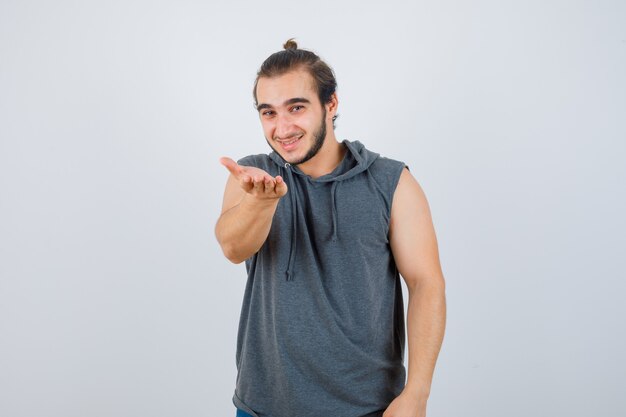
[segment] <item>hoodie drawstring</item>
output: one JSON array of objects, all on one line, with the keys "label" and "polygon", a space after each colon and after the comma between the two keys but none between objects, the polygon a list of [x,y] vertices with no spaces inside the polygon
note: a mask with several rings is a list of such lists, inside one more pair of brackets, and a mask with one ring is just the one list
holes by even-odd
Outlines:
[{"label": "hoodie drawstring", "polygon": [[[332,230],[330,236],[330,242],[338,242],[338,222],[337,189],[340,183],[347,179],[367,171],[380,155],[366,149],[361,142],[344,140],[342,144],[347,148],[344,158],[334,173],[325,176],[321,179],[309,179],[308,182],[323,183],[332,182],[331,189],[331,198]],[[296,244],[298,236],[297,232],[298,218],[298,195],[296,188],[298,181],[296,175],[305,175],[285,160],[277,152],[273,152],[268,155],[272,161],[277,164],[281,173],[286,169],[286,179],[292,212],[291,241],[288,259],[288,265],[285,272],[287,281],[293,281],[295,273]],[[308,184],[303,184],[305,191]]]},{"label": "hoodie drawstring", "polygon": [[295,182],[293,178],[293,174],[291,171],[289,163],[285,163],[284,166],[286,170],[289,184],[288,194],[290,194],[291,201],[292,207],[292,228],[291,245],[288,262],[288,267],[286,273],[286,280],[289,281],[293,279],[293,265],[295,261],[296,244],[297,232],[297,202],[295,186]]},{"label": "hoodie drawstring", "polygon": [[332,227],[332,231],[331,240],[336,243],[337,240],[337,219],[336,196],[336,191],[338,183],[340,182],[336,181],[332,183],[331,189],[331,193]]},{"label": "hoodie drawstring", "polygon": [[[293,266],[295,261],[297,230],[297,201],[294,178],[289,163],[285,163],[284,166],[287,172],[289,187],[289,191],[292,207],[292,227],[291,246],[288,261],[288,267],[286,273],[286,280],[289,281],[293,280]],[[332,228],[331,241],[336,242],[337,240],[337,219],[336,196],[336,191],[339,181],[332,182],[331,191]]]}]

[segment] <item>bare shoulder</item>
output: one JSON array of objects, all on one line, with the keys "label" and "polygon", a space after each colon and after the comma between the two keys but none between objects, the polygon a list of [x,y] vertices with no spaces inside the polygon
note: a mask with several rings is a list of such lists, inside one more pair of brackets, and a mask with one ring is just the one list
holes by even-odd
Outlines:
[{"label": "bare shoulder", "polygon": [[400,177],[393,199],[390,223],[390,245],[400,273],[409,285],[436,279],[441,276],[436,236],[427,199],[419,183],[408,170],[404,169]]},{"label": "bare shoulder", "polygon": [[422,216],[427,215],[430,219],[430,211],[425,193],[420,185],[407,168],[405,167],[400,176],[393,198],[391,214],[391,222],[408,215],[417,216]]}]

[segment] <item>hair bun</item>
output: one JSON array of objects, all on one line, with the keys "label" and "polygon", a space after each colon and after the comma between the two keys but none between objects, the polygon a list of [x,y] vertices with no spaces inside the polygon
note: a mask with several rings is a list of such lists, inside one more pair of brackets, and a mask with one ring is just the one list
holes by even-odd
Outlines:
[{"label": "hair bun", "polygon": [[289,50],[292,49],[294,50],[298,48],[298,46],[296,42],[295,42],[293,37],[285,42],[283,46],[285,50]]}]

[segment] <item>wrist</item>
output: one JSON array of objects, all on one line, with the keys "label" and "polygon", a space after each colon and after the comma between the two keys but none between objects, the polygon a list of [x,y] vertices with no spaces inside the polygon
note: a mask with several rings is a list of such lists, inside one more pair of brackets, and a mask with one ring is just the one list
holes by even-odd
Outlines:
[{"label": "wrist", "polygon": [[411,383],[407,383],[405,386],[404,391],[408,394],[417,399],[426,401],[429,397],[430,393],[430,387],[424,384]]}]

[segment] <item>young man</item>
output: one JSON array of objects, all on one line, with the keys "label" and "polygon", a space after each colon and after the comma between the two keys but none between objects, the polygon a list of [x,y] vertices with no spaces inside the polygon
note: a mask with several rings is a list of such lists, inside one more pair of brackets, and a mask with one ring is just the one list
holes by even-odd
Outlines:
[{"label": "young man", "polygon": [[[432,378],[445,329],[445,284],[439,261],[437,243],[425,194],[403,163],[377,155],[357,141],[337,141],[333,127],[338,105],[335,77],[331,69],[312,52],[302,50],[290,39],[283,50],[272,55],[261,65],[254,88],[254,96],[266,140],[273,150],[269,155],[250,155],[236,162],[226,157],[220,160],[231,174],[226,185],[222,212],[214,231],[226,257],[234,263],[245,261],[248,276],[239,326],[236,357],[238,373],[233,401],[239,416],[280,417],[425,417]],[[400,274],[408,286],[408,377],[403,364],[405,333]]]}]

